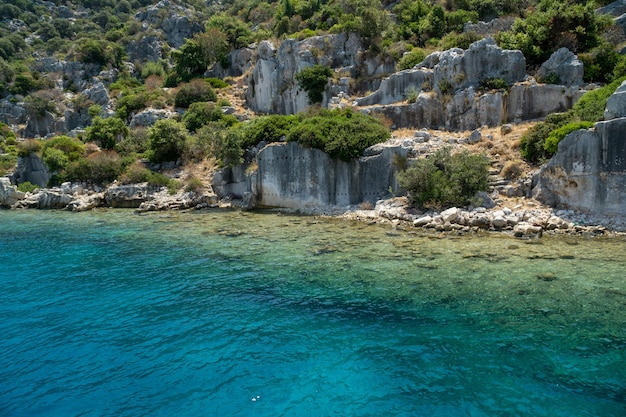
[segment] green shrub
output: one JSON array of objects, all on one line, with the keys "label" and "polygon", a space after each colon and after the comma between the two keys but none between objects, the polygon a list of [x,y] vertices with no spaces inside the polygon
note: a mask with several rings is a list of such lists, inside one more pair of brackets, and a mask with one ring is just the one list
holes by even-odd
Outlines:
[{"label": "green shrub", "polygon": [[274,142],[279,141],[282,137],[286,137],[290,131],[299,121],[298,116],[292,115],[269,115],[255,118],[242,126],[242,134],[244,138],[244,142],[242,145],[246,148],[256,145],[261,142]]},{"label": "green shrub", "polygon": [[190,105],[188,110],[184,114],[182,121],[189,132],[194,132],[205,125],[214,122],[219,122],[221,126],[226,127],[231,126],[237,123],[237,118],[232,115],[226,115],[222,112],[221,107],[217,106],[213,103],[205,102],[195,102]]},{"label": "green shrub", "polygon": [[476,193],[487,189],[488,181],[488,171],[490,164],[489,160],[485,155],[473,154],[465,151],[451,155],[450,148],[444,148],[427,158],[418,160],[406,170],[399,173],[398,177],[399,185],[408,192],[413,205],[419,207],[440,207],[445,208],[455,206],[463,206],[469,204]]},{"label": "green shrub", "polygon": [[120,183],[125,184],[137,184],[146,182],[149,186],[156,187],[161,187],[176,188],[176,185],[174,181],[160,173],[154,172],[148,169],[141,163],[137,162],[127,167],[124,173],[119,178]]},{"label": "green shrub", "polygon": [[162,163],[160,162],[175,161],[181,157],[185,151],[187,143],[188,133],[185,126],[173,120],[161,119],[156,122],[154,126],[149,129],[148,137],[149,159],[153,162]]},{"label": "green shrub", "polygon": [[29,139],[21,142],[17,144],[17,152],[19,157],[26,157],[32,154],[34,154],[40,151],[42,147],[41,141],[37,140],[33,140]]},{"label": "green shrub", "polygon": [[27,182],[20,183],[17,188],[19,192],[20,191],[25,193],[28,192],[32,192],[40,188],[39,186],[26,181]]},{"label": "green shrub", "polygon": [[115,149],[121,156],[128,156],[142,154],[148,150],[149,137],[148,136],[148,130],[142,126],[129,131],[129,135],[116,144]]},{"label": "green shrub", "polygon": [[18,159],[17,155],[11,154],[0,154],[0,176],[3,176],[11,172],[13,172],[16,167]]},{"label": "green shrub", "polygon": [[377,143],[383,142],[390,137],[390,132],[380,121],[370,116],[348,109],[323,110],[304,117],[300,123],[292,128],[287,136],[287,141],[295,141],[304,146],[320,149],[327,153],[330,157],[347,161],[360,157],[365,149]]},{"label": "green shrub", "polygon": [[245,150],[243,129],[238,125],[226,130],[210,125],[204,127],[198,132],[197,139],[198,146],[202,146],[203,151],[206,150],[215,157],[220,166],[235,166],[243,162],[244,148]]},{"label": "green shrub", "polygon": [[113,182],[122,173],[124,168],[122,160],[116,152],[112,151],[104,151],[92,154],[88,157],[77,160],[69,164],[62,175],[62,179],[66,181],[85,181],[102,185]]},{"label": "green shrub", "polygon": [[494,90],[498,90],[507,89],[508,85],[507,81],[501,78],[489,78],[479,81],[479,89],[485,91]]},{"label": "green shrub", "polygon": [[321,103],[323,100],[323,95],[330,76],[331,78],[333,71],[328,67],[320,65],[315,65],[313,66],[304,68],[297,74],[295,78],[302,87],[307,93],[310,103]]},{"label": "green shrub", "polygon": [[209,83],[212,87],[216,89],[225,88],[229,87],[229,84],[222,80],[218,78],[210,77],[212,78],[206,78],[205,81]]},{"label": "green shrub", "polygon": [[129,129],[124,122],[124,121],[116,117],[103,118],[96,116],[92,121],[91,126],[87,127],[85,137],[86,142],[95,142],[105,149],[113,149],[119,141],[123,140],[129,133]]},{"label": "green shrub", "polygon": [[471,44],[481,39],[481,36],[473,32],[465,32],[461,33],[451,32],[443,37],[438,43],[438,49],[442,50],[446,50],[454,48],[468,49]]},{"label": "green shrub", "polygon": [[553,72],[551,72],[542,77],[537,77],[537,81],[541,83],[548,84],[552,84],[559,85],[561,82],[559,75]]},{"label": "green shrub", "polygon": [[581,121],[569,123],[554,130],[550,132],[547,138],[545,139],[544,148],[549,154],[555,154],[558,148],[558,143],[570,133],[582,129],[587,129],[593,127],[594,123],[587,121]]},{"label": "green shrub", "polygon": [[584,94],[573,107],[573,112],[576,117],[582,120],[595,122],[603,119],[607,100],[610,97],[626,78],[626,77],[622,77],[603,87],[595,90],[590,91]]},{"label": "green shrub", "polygon": [[42,158],[44,162],[51,171],[60,171],[66,168],[68,164],[82,158],[85,150],[84,145],[80,140],[63,135],[44,141],[42,148]]},{"label": "green shrub", "polygon": [[415,48],[409,52],[404,54],[396,66],[396,70],[400,71],[413,68],[416,65],[422,62],[426,57],[426,53],[423,49],[419,48]]},{"label": "green shrub", "polygon": [[184,190],[187,192],[198,192],[198,191],[203,189],[204,185],[201,180],[196,177],[192,177],[187,180],[187,183]]},{"label": "green shrub", "polygon": [[175,96],[175,106],[179,107],[188,108],[192,103],[199,102],[206,102],[210,101],[215,102],[217,99],[217,95],[209,83],[202,79],[195,79],[187,83],[182,84]]}]

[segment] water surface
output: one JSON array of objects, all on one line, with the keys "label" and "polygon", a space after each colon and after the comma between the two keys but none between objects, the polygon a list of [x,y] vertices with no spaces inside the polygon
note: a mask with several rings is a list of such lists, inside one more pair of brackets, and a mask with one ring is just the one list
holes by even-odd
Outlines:
[{"label": "water surface", "polygon": [[348,221],[228,211],[135,215],[128,211],[102,211],[76,214],[50,211],[0,211],[0,416],[550,416],[626,416],[626,242],[622,239],[546,238],[524,241],[502,236],[446,237]]}]

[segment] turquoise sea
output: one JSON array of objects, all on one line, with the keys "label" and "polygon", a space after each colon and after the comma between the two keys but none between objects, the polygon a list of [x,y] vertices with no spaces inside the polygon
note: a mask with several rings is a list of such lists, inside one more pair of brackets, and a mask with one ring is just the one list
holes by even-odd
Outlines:
[{"label": "turquoise sea", "polygon": [[54,211],[0,211],[0,416],[443,416],[626,417],[626,239],[545,237],[526,241],[498,235],[451,237],[346,221],[263,213],[220,211],[136,215],[129,211],[102,211],[76,214]]}]

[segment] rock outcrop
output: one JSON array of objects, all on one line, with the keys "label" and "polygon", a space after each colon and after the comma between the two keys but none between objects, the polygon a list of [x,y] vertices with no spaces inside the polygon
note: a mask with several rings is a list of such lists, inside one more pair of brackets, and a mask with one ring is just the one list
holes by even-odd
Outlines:
[{"label": "rock outcrop", "polygon": [[440,91],[451,89],[455,91],[470,87],[476,87],[482,82],[494,79],[500,79],[511,85],[526,78],[526,61],[521,51],[517,50],[504,50],[497,46],[494,38],[486,38],[474,43],[465,51],[459,48],[450,49],[439,54],[438,62],[434,68],[434,88]]},{"label": "rock outcrop", "polygon": [[397,157],[407,157],[414,143],[404,147],[401,143],[393,145],[377,145],[368,149],[362,158],[349,162],[333,159],[320,150],[305,148],[294,142],[269,144],[260,150],[254,160],[255,172],[246,172],[246,166],[224,169],[213,180],[213,190],[222,198],[230,197],[245,200],[249,206],[263,206],[307,209],[354,205],[366,202],[373,204],[397,188],[394,161]]},{"label": "rock outcrop", "polygon": [[548,205],[578,210],[600,216],[626,216],[626,141],[623,136],[626,129],[626,96],[624,92],[626,85],[623,84],[611,98],[607,107],[607,114],[615,118],[596,123],[593,129],[575,131],[564,138],[559,144],[557,152],[541,170],[537,178],[533,193],[536,198]]},{"label": "rock outcrop", "polygon": [[382,57],[367,54],[358,36],[353,34],[337,34],[333,35],[316,36],[300,41],[293,39],[286,39],[277,49],[271,41],[263,41],[258,44],[253,61],[253,69],[246,82],[250,87],[247,92],[246,98],[251,108],[255,111],[263,113],[292,114],[302,111],[310,106],[307,93],[301,89],[295,80],[295,76],[304,68],[318,64],[329,67],[339,72],[348,74],[355,79],[357,75],[364,79],[393,71],[395,63]]},{"label": "rock outcrop", "polygon": [[25,193],[18,191],[16,187],[12,185],[10,179],[6,177],[0,177],[0,207],[3,207],[7,208],[12,206],[21,200],[25,199]]},{"label": "rock outcrop", "polygon": [[16,183],[21,183],[28,182],[41,187],[45,187],[52,176],[42,159],[35,154],[30,154],[32,155],[18,158],[18,163],[16,171],[11,175]]},{"label": "rock outcrop", "polygon": [[[466,52],[457,48],[432,54],[414,68],[396,73],[382,81],[378,90],[367,96],[355,100],[355,105],[368,107],[364,111],[371,114],[381,114],[392,122],[394,128],[418,128],[445,129],[458,131],[475,129],[484,125],[495,126],[504,123],[538,119],[555,112],[561,112],[570,109],[585,92],[578,87],[577,71],[582,70],[578,60],[570,60],[571,68],[559,72],[571,86],[564,85],[538,84],[533,81],[526,81],[525,60],[520,51],[507,51],[497,47],[493,39],[489,38],[473,43]],[[490,79],[503,81],[509,86],[507,91],[497,90],[483,91],[481,84],[489,84]],[[410,92],[413,96],[412,103],[405,101]],[[560,63],[565,53],[557,54]]]},{"label": "rock outcrop", "polygon": [[170,46],[177,48],[184,44],[186,38],[192,38],[194,34],[202,31],[203,27],[201,23],[195,19],[193,11],[180,5],[171,2],[167,0],[162,0],[155,5],[150,6],[146,9],[135,14],[135,19],[143,23],[144,29],[148,29],[150,26],[162,30],[167,41]]},{"label": "rock outcrop", "polygon": [[551,83],[569,86],[577,86],[583,84],[584,67],[582,63],[575,54],[568,49],[563,47],[554,52],[548,60],[542,64],[536,74],[537,81],[551,81]]}]

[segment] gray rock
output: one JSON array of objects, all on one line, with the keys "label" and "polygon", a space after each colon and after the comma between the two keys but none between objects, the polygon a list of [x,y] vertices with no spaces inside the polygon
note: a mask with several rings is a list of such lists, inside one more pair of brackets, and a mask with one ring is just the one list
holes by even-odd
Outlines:
[{"label": "gray rock", "polygon": [[246,165],[221,170],[214,178],[212,188],[222,198],[227,197],[242,199],[245,192],[253,192],[258,205],[272,207],[303,208],[347,206],[368,202],[374,205],[377,201],[389,197],[390,191],[397,192],[395,160],[398,153],[406,151],[400,146],[384,146],[379,153],[349,162],[332,159],[321,150],[305,148],[294,142],[286,143],[273,143],[261,149],[256,157],[256,171],[249,172]]},{"label": "gray rock", "polygon": [[17,183],[29,182],[43,188],[46,186],[51,177],[51,174],[41,158],[35,154],[32,154],[28,156],[18,158],[18,163],[16,171],[13,173],[13,177]]},{"label": "gray rock", "polygon": [[604,115],[604,120],[609,120],[621,117],[626,117],[626,81],[624,81],[616,91],[608,98]]},{"label": "gray rock", "polygon": [[516,237],[537,237],[542,235],[543,229],[539,226],[533,225],[525,222],[521,222],[514,226],[513,232]]},{"label": "gray rock", "polygon": [[72,199],[72,195],[64,193],[61,189],[41,189],[35,193],[16,203],[13,207],[16,208],[52,209],[65,209]]},{"label": "gray rock", "polygon": [[130,41],[127,47],[128,56],[130,61],[135,61],[144,62],[148,61],[157,62],[163,57],[163,43],[159,37],[155,36],[146,36],[136,40]]},{"label": "gray rock", "polygon": [[481,130],[475,129],[477,130],[472,131],[468,139],[468,143],[473,144],[474,144],[478,143],[482,141],[482,135],[480,131]]},{"label": "gray rock", "polygon": [[432,217],[428,215],[426,215],[414,220],[413,225],[416,227],[423,227],[427,225],[432,222]]},{"label": "gray rock", "polygon": [[106,204],[111,207],[118,208],[139,208],[141,204],[147,201],[149,197],[149,193],[150,189],[147,183],[142,183],[138,184],[133,184],[114,186],[109,187],[106,192],[105,197]]},{"label": "gray rock", "polygon": [[441,92],[444,82],[453,90],[460,90],[472,86],[476,87],[484,80],[498,78],[503,79],[510,85],[525,79],[526,75],[525,69],[526,61],[520,50],[504,50],[497,46],[494,38],[486,38],[472,44],[466,51],[459,48],[454,48],[444,52],[439,57],[439,61],[434,70],[434,88]]},{"label": "gray rock", "polygon": [[405,100],[407,93],[414,88],[417,92],[421,91],[425,84],[432,86],[433,80],[433,71],[426,69],[407,69],[393,74],[382,81],[379,88],[373,93],[365,97],[354,100],[358,106],[364,106],[376,104],[388,104]]},{"label": "gray rock", "polygon": [[478,214],[473,215],[469,221],[469,225],[471,226],[480,228],[484,229],[488,229],[491,225],[491,221],[490,217],[486,214],[485,214],[480,213]]},{"label": "gray rock", "polygon": [[151,109],[146,109],[132,116],[129,126],[131,129],[137,127],[149,127],[155,124],[157,120],[164,119],[169,119],[175,117],[176,114],[168,110],[164,109],[157,109],[149,108]]},{"label": "gray rock", "polygon": [[109,97],[108,92],[104,84],[100,81],[96,81],[93,86],[89,88],[82,91],[82,93],[85,97],[93,102],[93,103],[104,107],[108,105],[110,100]]},{"label": "gray rock", "polygon": [[24,131],[24,137],[28,138],[45,137],[51,134],[55,133],[55,123],[56,121],[54,115],[47,111],[42,115],[32,115],[28,117],[26,127]]},{"label": "gray rock", "polygon": [[0,207],[10,207],[26,197],[25,193],[18,191],[16,187],[12,185],[10,179],[6,177],[0,177]]},{"label": "gray rock", "polygon": [[461,213],[461,209],[454,207],[441,212],[440,214],[445,224],[446,223],[455,223],[459,217]]},{"label": "gray rock", "polygon": [[577,86],[583,84],[584,66],[575,54],[568,49],[563,47],[554,52],[547,61],[543,63],[537,72],[536,77],[538,81],[547,80],[555,76],[558,80],[557,84],[569,86]]},{"label": "gray rock", "polygon": [[533,196],[542,202],[555,207],[580,211],[600,216],[626,217],[626,142],[622,139],[626,129],[626,118],[623,117],[596,123],[595,129],[575,131],[566,136],[559,144],[557,152],[541,170],[534,181]]},{"label": "gray rock", "polygon": [[0,122],[10,125],[22,124],[26,123],[27,117],[26,109],[22,103],[15,102],[11,101],[11,97],[0,100]]}]

